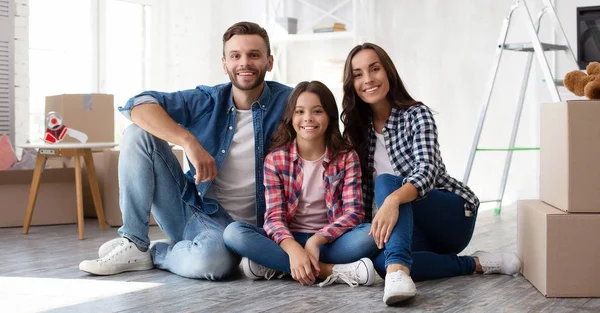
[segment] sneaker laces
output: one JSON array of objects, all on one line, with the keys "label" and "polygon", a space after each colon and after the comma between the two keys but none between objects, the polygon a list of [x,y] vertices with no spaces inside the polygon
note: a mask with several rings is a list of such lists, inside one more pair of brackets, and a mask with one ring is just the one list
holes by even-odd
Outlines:
[{"label": "sneaker laces", "polygon": [[492,264],[494,265],[486,264],[487,265],[481,264],[483,274],[494,274],[501,273],[501,269],[500,264]]},{"label": "sneaker laces", "polygon": [[[259,264],[252,261],[248,261],[258,266],[257,274],[256,275],[252,269],[252,265],[249,266],[251,271],[253,275],[259,277],[263,277],[267,280],[270,280],[277,275],[277,278],[280,279],[285,276],[286,272],[281,272],[277,270],[269,268]],[[264,273],[260,273],[260,271],[264,271]]]},{"label": "sneaker laces", "polygon": [[277,278],[279,279],[283,277],[285,273],[280,272],[276,270],[268,268],[266,268],[266,270],[263,276],[267,280],[271,280],[275,275],[279,275],[278,276]]},{"label": "sneaker laces", "polygon": [[341,283],[345,283],[352,287],[355,287],[359,285],[359,280],[358,269],[361,264],[360,262],[356,262],[348,264],[340,265],[335,265],[332,271],[332,274],[327,277],[324,281],[319,284],[319,287],[323,287],[337,282]]},{"label": "sneaker laces", "polygon": [[119,255],[128,248],[127,247],[123,247],[130,242],[126,239],[123,239],[120,244],[116,246],[107,254],[103,257],[99,259],[96,259],[97,262],[102,263],[106,263],[112,259],[113,258]]},{"label": "sneaker laces", "polygon": [[395,272],[387,274],[385,277],[385,282],[388,283],[401,282],[406,281],[407,276],[406,273],[400,270]]},{"label": "sneaker laces", "polygon": [[351,277],[345,273],[334,273],[330,275],[322,282],[318,284],[319,287],[322,287],[330,285],[338,281],[343,282],[347,284],[352,287],[355,287],[359,285],[358,280],[356,273],[354,273],[353,277]]}]

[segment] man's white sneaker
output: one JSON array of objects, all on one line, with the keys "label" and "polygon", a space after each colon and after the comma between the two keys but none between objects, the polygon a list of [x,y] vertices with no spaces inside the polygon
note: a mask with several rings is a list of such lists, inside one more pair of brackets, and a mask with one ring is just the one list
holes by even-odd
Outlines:
[{"label": "man's white sneaker", "polygon": [[368,258],[363,258],[358,261],[346,264],[335,264],[332,269],[332,274],[319,284],[319,287],[323,287],[335,283],[345,283],[353,287],[360,285],[372,285],[375,279],[375,270],[372,261]]},{"label": "man's white sneaker", "polygon": [[414,297],[416,293],[416,287],[411,277],[401,270],[395,272],[387,274],[385,278],[385,283],[383,301],[386,305],[394,304],[405,300]]},{"label": "man's white sneaker", "polygon": [[[115,238],[106,242],[101,246],[100,247],[98,251],[99,258],[102,258],[111,251],[117,246],[120,245],[122,237],[118,237],[120,238]],[[151,241],[150,245],[148,249],[149,250],[151,250],[154,245],[159,242],[164,242],[169,244],[170,245],[174,244],[175,243],[171,240],[167,238],[168,239],[162,239]]]},{"label": "man's white sneaker", "polygon": [[98,250],[98,254],[99,258],[102,258],[119,245],[120,245],[123,238],[119,237],[108,241],[101,245]]},{"label": "man's white sneaker", "polygon": [[470,256],[477,257],[482,268],[483,274],[499,274],[514,275],[520,272],[521,266],[521,261],[517,253],[513,252],[491,253],[483,251],[477,251]]},{"label": "man's white sneaker", "polygon": [[253,280],[264,279],[270,280],[272,278],[277,275],[280,279],[285,273],[272,269],[268,268],[257,263],[251,260],[246,257],[242,257],[242,263],[243,271],[246,277]]},{"label": "man's white sneaker", "polygon": [[119,244],[101,258],[94,260],[85,260],[80,263],[79,269],[86,272],[97,275],[112,275],[128,271],[135,271],[152,269],[154,266],[149,251],[143,252],[138,249],[136,245],[125,238],[120,238]]}]

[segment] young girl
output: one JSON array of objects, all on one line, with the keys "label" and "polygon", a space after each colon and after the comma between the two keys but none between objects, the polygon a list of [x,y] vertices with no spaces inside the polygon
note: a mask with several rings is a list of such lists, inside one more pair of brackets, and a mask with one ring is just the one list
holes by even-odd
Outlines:
[{"label": "young girl", "polygon": [[340,131],[337,106],[333,94],[323,83],[316,81],[298,83],[288,99],[281,124],[273,136],[272,148],[265,160],[266,211],[264,229],[243,222],[234,222],[227,227],[224,233],[224,240],[229,249],[243,256],[242,264],[245,275],[251,279],[270,278],[278,274],[288,273],[302,285],[312,285],[317,278],[324,279],[320,287],[334,282],[355,285],[371,285],[375,277],[373,263],[368,257],[376,254],[378,249],[369,233],[371,224],[361,224],[364,214],[362,206],[361,171],[358,156],[355,151],[349,148]]},{"label": "young girl", "polygon": [[371,216],[374,197],[378,210],[372,220],[371,233],[378,246],[385,249],[374,260],[375,267],[380,276],[385,277],[384,302],[390,304],[415,296],[416,288],[411,276],[417,280],[424,280],[470,274],[475,272],[511,274],[519,273],[520,259],[515,253],[496,253],[477,252],[472,256],[457,256],[468,244],[473,234],[479,201],[469,187],[448,175],[440,154],[436,126],[430,109],[410,96],[404,86],[391,59],[384,50],[375,44],[365,43],[354,48],[347,57],[344,72],[344,91],[342,120],[345,127],[344,135],[359,154],[364,175],[363,184],[365,210],[368,220]]}]

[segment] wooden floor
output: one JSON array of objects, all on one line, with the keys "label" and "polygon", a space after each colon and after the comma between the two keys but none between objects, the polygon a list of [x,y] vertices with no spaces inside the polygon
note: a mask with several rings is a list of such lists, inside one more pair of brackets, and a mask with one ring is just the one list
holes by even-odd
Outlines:
[{"label": "wooden floor", "polygon": [[[382,301],[384,282],[380,277],[373,286],[352,288],[337,284],[323,288],[301,286],[292,280],[256,281],[245,279],[241,273],[229,281],[215,282],[187,279],[157,269],[105,277],[92,276],[79,271],[77,266],[81,260],[97,258],[97,249],[103,242],[116,237],[116,228],[100,231],[95,220],[86,220],[86,240],[77,240],[77,225],[32,227],[29,235],[23,235],[20,228],[0,228],[0,312],[251,312],[395,312],[399,311],[462,312],[600,312],[600,299],[577,298],[573,299],[547,299],[522,276],[488,275],[474,275],[417,283],[418,294],[415,298],[397,307],[387,307]],[[496,251],[516,248],[516,208],[507,208],[498,217],[489,210],[481,210],[473,240],[464,253],[471,253],[477,249]],[[159,229],[154,226],[151,230],[151,239],[163,238]]]}]

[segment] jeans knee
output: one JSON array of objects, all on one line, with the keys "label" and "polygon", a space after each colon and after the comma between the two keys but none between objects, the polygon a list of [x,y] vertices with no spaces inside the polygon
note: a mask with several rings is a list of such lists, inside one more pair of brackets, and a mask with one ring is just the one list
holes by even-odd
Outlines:
[{"label": "jeans knee", "polygon": [[371,228],[371,223],[362,223],[353,228],[351,231],[359,234],[361,234],[355,238],[358,238],[361,242],[362,240],[371,239],[372,241],[372,236],[369,235]]},{"label": "jeans knee", "polygon": [[184,277],[211,280],[221,280],[230,276],[235,269],[239,264],[241,258],[227,249],[223,243],[216,243],[213,245],[200,247],[196,247],[196,249],[202,249],[194,251],[195,244],[192,244],[191,252],[183,263],[178,274]]},{"label": "jeans knee", "polygon": [[380,174],[376,179],[374,184],[375,194],[375,199],[378,206],[380,206],[383,202],[387,196],[402,186],[402,183],[404,179],[403,177],[390,174]]},{"label": "jeans knee", "polygon": [[374,185],[376,189],[387,188],[389,188],[389,186],[393,186],[399,183],[401,184],[401,183],[404,178],[400,176],[396,176],[391,174],[382,174],[378,176],[377,177],[374,184]]},{"label": "jeans knee", "polygon": [[124,144],[124,146],[130,146],[131,143],[141,141],[152,135],[137,125],[136,124],[132,124],[130,125],[124,129],[122,136],[122,144]]},{"label": "jeans knee", "polygon": [[123,132],[122,139],[120,144],[121,150],[135,149],[135,147],[148,148],[154,149],[158,146],[163,145],[168,148],[169,147],[167,142],[161,139],[156,137],[150,133],[145,130],[134,124],[130,124]]},{"label": "jeans knee", "polygon": [[240,246],[244,245],[244,238],[243,234],[245,227],[244,228],[245,223],[239,222],[231,222],[225,229],[223,233],[223,239],[226,246],[230,249],[234,251],[238,251]]},{"label": "jeans knee", "polygon": [[362,248],[361,250],[367,251],[369,256],[375,255],[379,250],[373,238],[369,233],[371,229],[371,223],[364,223],[355,227],[352,231],[357,232],[358,236],[353,237],[357,246]]}]

